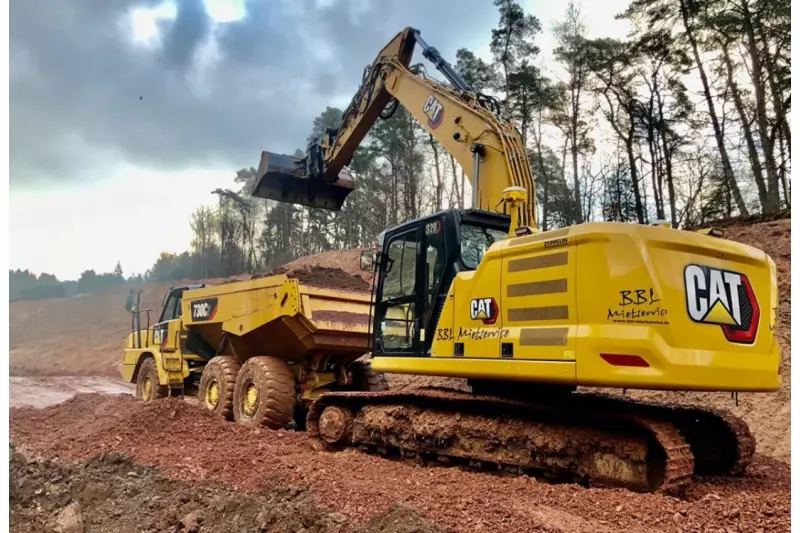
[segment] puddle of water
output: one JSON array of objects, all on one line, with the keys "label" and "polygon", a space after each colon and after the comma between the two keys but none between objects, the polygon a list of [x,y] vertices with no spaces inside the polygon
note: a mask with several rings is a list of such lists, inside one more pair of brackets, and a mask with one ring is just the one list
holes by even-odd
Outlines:
[{"label": "puddle of water", "polygon": [[47,377],[16,377],[10,377],[10,407],[16,407],[29,406],[37,408],[41,408],[60,403],[69,399],[79,393],[132,394],[136,391],[134,385],[114,379],[94,376],[88,377],[69,376]]}]

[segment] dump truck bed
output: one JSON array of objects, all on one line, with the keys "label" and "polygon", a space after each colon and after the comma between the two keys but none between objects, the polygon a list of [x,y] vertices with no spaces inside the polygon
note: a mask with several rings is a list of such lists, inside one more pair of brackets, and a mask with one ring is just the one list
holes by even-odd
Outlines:
[{"label": "dump truck bed", "polygon": [[226,336],[228,342],[236,342],[234,349],[243,356],[262,355],[276,355],[288,360],[299,359],[314,353],[359,357],[369,350],[370,293],[318,287],[281,274],[245,281],[228,283],[186,291],[183,296],[182,309],[184,324],[188,330],[197,332],[212,347],[219,347]]}]

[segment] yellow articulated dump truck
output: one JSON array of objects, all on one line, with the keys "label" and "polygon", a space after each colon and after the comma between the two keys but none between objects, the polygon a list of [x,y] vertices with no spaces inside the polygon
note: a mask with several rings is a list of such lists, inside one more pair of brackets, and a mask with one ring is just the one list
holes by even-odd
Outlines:
[{"label": "yellow articulated dump truck", "polygon": [[387,389],[384,377],[372,371],[368,363],[356,360],[369,351],[369,326],[370,296],[368,292],[319,287],[282,274],[262,278],[207,287],[200,285],[173,288],[167,294],[159,316],[156,320],[151,309],[139,309],[140,293],[131,292],[126,308],[132,313],[132,331],[127,337],[120,369],[123,379],[136,384],[136,396],[146,401],[187,392],[196,393],[200,404],[230,420],[250,426],[281,428],[294,423],[304,428],[308,405],[326,391],[379,391]]}]

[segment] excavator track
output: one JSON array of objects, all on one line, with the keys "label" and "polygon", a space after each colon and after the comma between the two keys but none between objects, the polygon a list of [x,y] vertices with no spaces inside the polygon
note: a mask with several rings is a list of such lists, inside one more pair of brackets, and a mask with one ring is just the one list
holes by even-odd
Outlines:
[{"label": "excavator track", "polygon": [[674,492],[689,482],[695,470],[694,457],[689,444],[676,426],[657,409],[636,409],[634,403],[622,401],[631,408],[593,407],[586,395],[576,394],[549,403],[526,401],[430,388],[406,392],[334,392],[323,395],[311,406],[307,420],[307,431],[330,449],[355,448],[388,456],[410,458],[423,463],[457,464],[472,469],[534,475],[598,486],[621,486],[637,491]]}]

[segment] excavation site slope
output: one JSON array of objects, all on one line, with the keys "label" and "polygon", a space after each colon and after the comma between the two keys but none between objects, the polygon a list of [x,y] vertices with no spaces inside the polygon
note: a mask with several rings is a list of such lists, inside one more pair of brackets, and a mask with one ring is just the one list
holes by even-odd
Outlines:
[{"label": "excavation site slope", "polygon": [[[676,494],[640,493],[614,488],[586,488],[570,483],[551,484],[531,475],[502,476],[471,472],[460,468],[420,467],[412,461],[393,461],[354,451],[331,453],[318,449],[305,433],[290,431],[255,431],[217,418],[198,407],[174,398],[146,404],[126,395],[81,394],[64,403],[43,409],[23,408],[10,410],[11,440],[28,460],[55,459],[66,468],[29,463],[13,467],[18,482],[28,480],[12,503],[12,531],[54,530],[35,526],[80,501],[87,532],[130,529],[103,526],[134,524],[137,532],[152,524],[150,531],[183,530],[178,522],[200,507],[206,515],[199,531],[286,531],[369,532],[404,533],[427,531],[467,532],[486,531],[564,533],[668,532],[789,532],[790,512],[790,466],[756,454],[743,477],[701,476]],[[121,453],[137,465],[157,468],[158,475],[177,483],[168,484],[119,459]],[[419,517],[395,510],[412,508]],[[103,500],[88,496],[107,492]]]}]

